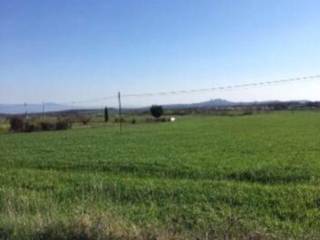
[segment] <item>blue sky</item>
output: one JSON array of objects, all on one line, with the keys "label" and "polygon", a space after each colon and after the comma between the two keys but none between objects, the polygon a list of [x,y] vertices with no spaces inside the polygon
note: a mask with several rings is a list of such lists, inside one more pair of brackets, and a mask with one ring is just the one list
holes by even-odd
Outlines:
[{"label": "blue sky", "polygon": [[[119,90],[124,93],[156,92],[160,91],[201,88],[260,81],[266,81],[320,73],[320,1],[315,0],[191,0],[55,0],[0,0],[0,103],[40,102],[44,101],[61,102],[83,100],[113,95]],[[244,101],[274,99],[303,99],[320,100],[320,81],[310,81],[279,86],[202,94],[174,96],[169,98],[137,99],[127,99],[126,104],[131,105],[172,102],[189,102],[205,100],[218,97]]]}]

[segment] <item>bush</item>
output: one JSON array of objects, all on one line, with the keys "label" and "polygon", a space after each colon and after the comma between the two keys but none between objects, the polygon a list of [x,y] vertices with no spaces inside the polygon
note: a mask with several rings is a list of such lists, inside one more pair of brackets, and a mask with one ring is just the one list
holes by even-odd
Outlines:
[{"label": "bush", "polygon": [[134,117],[131,121],[132,124],[135,124],[136,123],[136,119]]},{"label": "bush", "polygon": [[66,119],[59,119],[56,124],[56,130],[64,130],[69,129],[73,126],[72,125],[71,121],[70,121]]},{"label": "bush", "polygon": [[144,120],[148,123],[154,122],[154,118],[150,118],[148,117]]},{"label": "bush", "polygon": [[170,118],[166,118],[164,117],[162,118],[155,118],[157,119],[153,118],[147,118],[144,120],[148,123],[163,122],[170,122]]},{"label": "bush", "polygon": [[40,125],[33,122],[29,121],[31,122],[26,122],[24,125],[24,132],[32,132],[41,130],[41,127],[39,126]]},{"label": "bush", "polygon": [[91,118],[88,116],[81,116],[79,119],[82,124],[85,125],[86,125],[90,122]]},{"label": "bush", "polygon": [[59,119],[56,121],[45,121],[37,122],[35,119],[26,121],[23,119],[18,117],[14,117],[10,119],[10,130],[14,132],[26,132],[43,131],[64,130],[69,129],[72,127],[72,123],[67,119]]},{"label": "bush", "polygon": [[159,122],[169,122],[170,120],[170,118],[163,117],[161,118],[157,118],[156,121]]},{"label": "bush", "polygon": [[126,122],[124,118],[120,118],[116,117],[114,120],[115,123],[119,123],[121,120],[122,123]]},{"label": "bush", "polygon": [[24,129],[24,120],[22,118],[18,117],[12,117],[14,118],[10,118],[10,130],[16,132],[22,132]]},{"label": "bush", "polygon": [[158,118],[162,116],[164,112],[162,106],[153,105],[150,109],[150,111],[153,117]]},{"label": "bush", "polygon": [[40,123],[40,127],[42,131],[46,131],[55,130],[56,128],[56,124],[53,122],[43,121],[41,122]]},{"label": "bush", "polygon": [[244,111],[242,115],[253,115],[253,111],[247,110],[248,111]]}]

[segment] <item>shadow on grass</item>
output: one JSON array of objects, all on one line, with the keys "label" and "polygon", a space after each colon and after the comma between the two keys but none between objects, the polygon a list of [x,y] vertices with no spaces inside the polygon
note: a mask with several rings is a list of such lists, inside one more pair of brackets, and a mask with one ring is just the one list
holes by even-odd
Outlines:
[{"label": "shadow on grass", "polygon": [[295,166],[288,166],[280,168],[276,168],[272,166],[258,169],[248,169],[231,173],[226,178],[230,180],[238,181],[255,182],[265,184],[283,184],[303,182],[307,182],[311,180],[312,174],[311,170],[302,166],[301,167]]},{"label": "shadow on grass", "polygon": [[106,172],[114,174],[129,175],[139,177],[150,177],[155,178],[178,179],[203,180],[227,180],[248,182],[266,184],[277,184],[300,183],[309,182],[316,173],[306,166],[284,166],[280,167],[274,166],[265,166],[261,168],[243,169],[236,170],[210,169],[198,168],[194,166],[182,165],[177,164],[171,165],[162,164],[154,162],[149,163],[143,162],[93,162],[81,162],[68,164],[64,163],[58,163],[54,162],[40,165],[28,166],[25,168],[45,170],[83,172]]}]

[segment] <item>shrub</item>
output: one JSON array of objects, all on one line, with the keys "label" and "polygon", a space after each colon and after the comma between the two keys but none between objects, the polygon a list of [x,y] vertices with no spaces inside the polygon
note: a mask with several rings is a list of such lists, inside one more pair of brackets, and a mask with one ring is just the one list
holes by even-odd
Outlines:
[{"label": "shrub", "polygon": [[25,121],[24,119],[18,117],[14,117],[10,119],[10,130],[16,132],[26,132],[43,131],[64,130],[68,129],[72,127],[72,124],[70,120],[66,119],[59,119],[56,121],[36,121],[36,119],[30,120]]},{"label": "shrub", "polygon": [[124,118],[120,118],[116,117],[114,120],[115,123],[119,123],[121,121],[123,124],[125,121],[125,119]]},{"label": "shrub", "polygon": [[18,117],[13,117],[11,118],[10,119],[10,130],[16,132],[22,132],[24,129],[24,120],[22,118]]},{"label": "shrub", "polygon": [[161,118],[155,118],[157,119],[153,118],[147,118],[144,120],[148,123],[153,123],[157,122],[155,123],[164,122],[170,122],[170,118],[163,117]]},{"label": "shrub", "polygon": [[88,116],[81,116],[80,118],[80,122],[84,125],[86,125],[90,122],[91,118]]},{"label": "shrub", "polygon": [[136,123],[136,119],[134,117],[131,121],[132,124],[135,124]]},{"label": "shrub", "polygon": [[154,121],[159,122],[169,122],[170,120],[170,118],[162,117],[163,118],[158,118]]},{"label": "shrub", "polygon": [[58,119],[57,123],[56,124],[56,130],[63,130],[70,129],[72,126],[71,120],[70,122],[68,119]]},{"label": "shrub", "polygon": [[37,124],[33,122],[26,122],[24,125],[24,132],[32,132],[36,131],[41,130],[40,126]]},{"label": "shrub", "polygon": [[151,115],[156,118],[158,118],[162,116],[164,112],[162,106],[154,105],[150,108]]},{"label": "shrub", "polygon": [[253,111],[247,110],[245,111],[244,111],[242,115],[253,115]]},{"label": "shrub", "polygon": [[154,122],[154,119],[153,118],[149,118],[149,117],[144,120],[148,123]]},{"label": "shrub", "polygon": [[42,121],[44,122],[40,122],[40,127],[42,131],[46,131],[55,130],[56,128],[56,124],[54,122]]}]

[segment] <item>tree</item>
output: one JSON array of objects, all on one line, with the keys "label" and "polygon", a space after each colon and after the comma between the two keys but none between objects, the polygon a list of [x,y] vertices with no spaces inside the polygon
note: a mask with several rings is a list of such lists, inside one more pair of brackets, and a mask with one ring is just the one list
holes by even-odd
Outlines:
[{"label": "tree", "polygon": [[106,107],[105,106],[104,113],[104,118],[105,122],[108,122],[109,118],[108,112],[108,108]]},{"label": "tree", "polygon": [[164,112],[162,106],[154,105],[150,108],[150,111],[153,117],[158,118],[162,116]]},{"label": "tree", "polygon": [[14,117],[10,118],[10,130],[16,132],[21,132],[25,129],[24,128],[25,123],[23,119],[19,117]]},{"label": "tree", "polygon": [[90,121],[91,120],[89,116],[80,116],[79,118],[80,122],[84,125],[87,125]]}]

